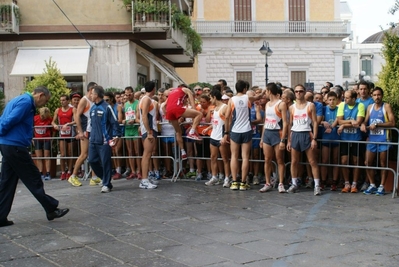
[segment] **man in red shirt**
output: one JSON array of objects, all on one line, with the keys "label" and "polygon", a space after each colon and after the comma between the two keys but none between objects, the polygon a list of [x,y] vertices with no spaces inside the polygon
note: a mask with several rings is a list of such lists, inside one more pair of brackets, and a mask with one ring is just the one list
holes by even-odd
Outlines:
[{"label": "man in red shirt", "polygon": [[179,146],[181,150],[181,156],[183,160],[187,158],[187,155],[184,149],[184,145],[182,137],[182,131],[178,120],[180,117],[189,118],[193,118],[192,127],[186,137],[194,140],[201,140],[201,139],[196,132],[196,129],[202,117],[202,113],[194,109],[189,109],[183,108],[185,98],[188,97],[190,104],[193,108],[195,107],[195,103],[192,91],[184,85],[180,85],[179,87],[172,89],[167,90],[166,94],[168,97],[166,101],[166,118],[173,126],[176,132],[176,138]]}]

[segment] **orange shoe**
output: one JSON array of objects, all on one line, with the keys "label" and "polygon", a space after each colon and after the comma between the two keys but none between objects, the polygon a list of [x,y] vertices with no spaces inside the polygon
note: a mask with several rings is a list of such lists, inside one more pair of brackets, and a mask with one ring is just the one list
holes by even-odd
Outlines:
[{"label": "orange shoe", "polygon": [[351,192],[351,187],[349,183],[345,183],[345,185],[343,189],[340,191],[343,193],[347,193]]},{"label": "orange shoe", "polygon": [[352,185],[351,188],[351,193],[358,193],[358,189],[357,189],[356,185]]}]

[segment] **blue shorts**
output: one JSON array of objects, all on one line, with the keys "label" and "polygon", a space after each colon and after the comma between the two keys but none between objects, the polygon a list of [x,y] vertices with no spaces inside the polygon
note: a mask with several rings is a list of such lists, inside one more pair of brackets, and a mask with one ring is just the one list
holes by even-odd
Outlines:
[{"label": "blue shorts", "polygon": [[253,130],[244,133],[240,133],[230,132],[230,139],[236,143],[238,144],[242,144],[247,143],[251,141],[252,141]]},{"label": "blue shorts", "polygon": [[161,137],[161,141],[164,143],[174,143],[175,142],[175,138],[173,137]]},{"label": "blue shorts", "polygon": [[[158,134],[158,132],[153,130],[153,137],[156,138],[157,138]],[[142,139],[143,141],[147,138],[147,134],[149,133],[145,133],[142,135]]]},{"label": "blue shorts", "polygon": [[263,136],[263,143],[273,147],[279,144],[281,140],[280,134],[280,130],[265,130]]},{"label": "blue shorts", "polygon": [[378,153],[387,151],[388,149],[389,151],[390,145],[376,144],[367,144],[367,148],[366,149],[371,152],[374,153],[378,152]]},{"label": "blue shorts", "polygon": [[210,141],[210,143],[212,146],[219,147],[221,146],[220,140],[216,140],[211,138]]},{"label": "blue shorts", "polygon": [[301,152],[308,150],[311,146],[311,136],[310,132],[292,132],[291,139],[291,148]]}]

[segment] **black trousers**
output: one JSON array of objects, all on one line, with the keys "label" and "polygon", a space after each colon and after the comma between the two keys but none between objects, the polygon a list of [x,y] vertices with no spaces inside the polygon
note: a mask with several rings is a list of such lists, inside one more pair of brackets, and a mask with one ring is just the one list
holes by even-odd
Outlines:
[{"label": "black trousers", "polygon": [[7,145],[0,145],[0,151],[3,157],[2,164],[0,182],[0,221],[5,220],[10,212],[19,178],[23,182],[28,189],[43,207],[47,214],[48,213],[52,212],[58,207],[59,201],[45,193],[42,179],[38,169],[35,165],[26,147],[13,146]]}]

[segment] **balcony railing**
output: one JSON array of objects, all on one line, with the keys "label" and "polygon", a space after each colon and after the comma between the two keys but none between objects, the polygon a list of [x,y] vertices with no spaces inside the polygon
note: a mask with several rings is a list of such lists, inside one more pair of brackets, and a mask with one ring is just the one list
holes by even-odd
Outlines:
[{"label": "balcony railing", "polygon": [[161,0],[151,1],[137,0],[132,2],[132,23],[133,31],[163,31],[168,30],[171,26],[171,8],[172,8],[170,0]]},{"label": "balcony railing", "polygon": [[0,32],[5,33],[15,33],[19,34],[19,29],[20,15],[19,8],[16,4],[12,3],[10,4],[0,4]]},{"label": "balcony railing", "polygon": [[209,34],[263,34],[297,34],[301,35],[312,34],[323,34],[345,35],[350,33],[350,29],[348,23],[341,21],[326,22],[310,21],[192,21],[194,28],[200,35]]}]

